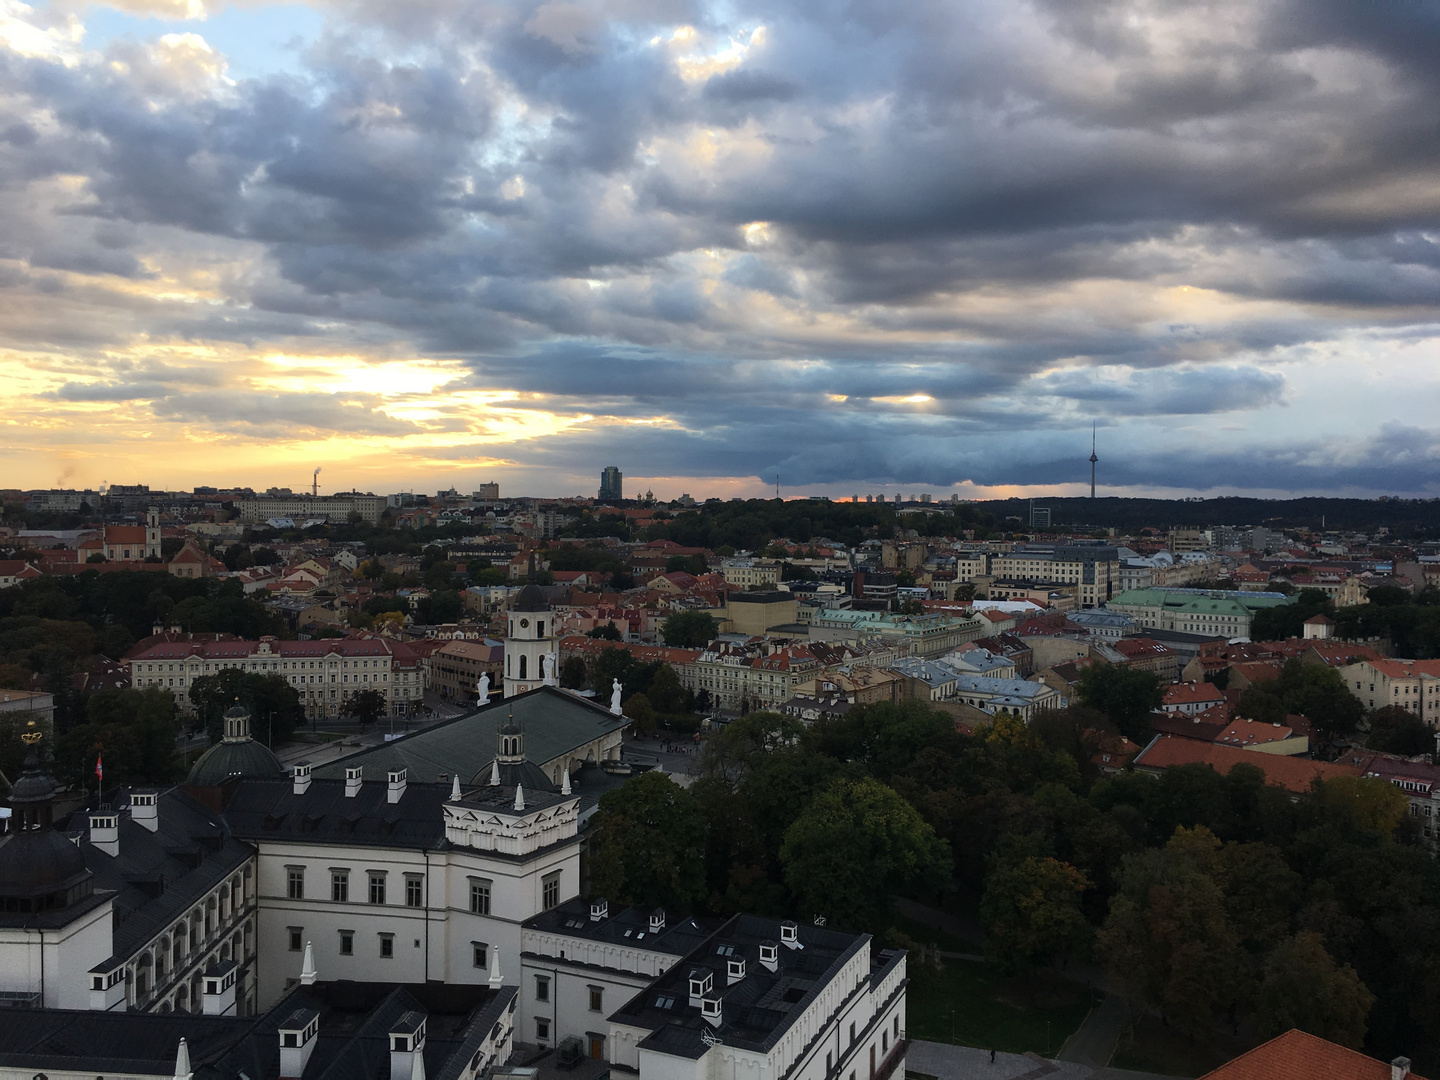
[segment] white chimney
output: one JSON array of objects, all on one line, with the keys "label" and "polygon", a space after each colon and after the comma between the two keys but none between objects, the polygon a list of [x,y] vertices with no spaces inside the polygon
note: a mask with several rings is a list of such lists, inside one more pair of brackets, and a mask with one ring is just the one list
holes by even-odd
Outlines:
[{"label": "white chimney", "polygon": [[743,957],[731,956],[727,962],[727,986],[732,986],[745,979],[747,963]]},{"label": "white chimney", "polygon": [[132,820],[153,833],[158,831],[158,797],[154,791],[148,792],[132,792],[130,799],[130,815]]},{"label": "white chimney", "polygon": [[608,900],[605,898],[598,898],[590,903],[590,921],[595,922],[603,920],[608,916]]},{"label": "white chimney", "polygon": [[346,768],[346,781],[345,798],[353,798],[360,792],[363,780],[363,766],[352,766]]},{"label": "white chimney", "polygon": [[232,961],[215,961],[208,966],[203,975],[203,1014],[209,1016],[237,1016],[236,989],[238,966]]},{"label": "white chimney", "polygon": [[311,764],[308,760],[295,763],[293,771],[293,795],[302,795],[306,793],[311,783]]},{"label": "white chimney", "polygon": [[389,770],[387,774],[387,802],[391,804],[398,803],[405,793],[407,781],[407,770],[403,768]]},{"label": "white chimney", "polygon": [[783,922],[780,927],[781,933],[781,943],[788,948],[795,949],[799,947],[798,938],[798,925],[793,922]]},{"label": "white chimney", "polygon": [[778,946],[773,940],[768,940],[761,943],[759,947],[759,957],[761,965],[772,973],[778,970]]},{"label": "white chimney", "polygon": [[390,1080],[424,1080],[423,1052],[426,1035],[426,1015],[414,1010],[410,1010],[402,1014],[389,1031],[390,1061]]},{"label": "white chimney", "polygon": [[119,856],[118,816],[110,811],[107,806],[102,806],[101,810],[90,814],[89,819],[91,844],[113,857]]},{"label": "white chimney", "polygon": [[1391,1076],[1391,1080],[1406,1080],[1410,1073],[1411,1063],[1410,1059],[1404,1056],[1393,1059],[1390,1066]]},{"label": "white chimney", "polygon": [[298,1080],[303,1074],[304,1070],[317,1043],[319,1014],[316,1010],[302,1008],[294,1011],[278,1028],[280,1048],[280,1067],[279,1074],[282,1080]]},{"label": "white chimney", "polygon": [[722,1002],[718,997],[704,997],[701,1002],[701,1012],[705,1021],[715,1028],[719,1028],[722,1023]]},{"label": "white chimney", "polygon": [[691,970],[688,979],[688,1004],[693,1007],[701,1004],[702,1000],[711,994],[713,990],[713,973],[707,969],[699,968]]},{"label": "white chimney", "polygon": [[90,1009],[96,1011],[109,1011],[118,1007],[123,1008],[125,1000],[125,968],[122,964],[108,971],[103,965],[90,969]]},{"label": "white chimney", "polygon": [[663,908],[657,908],[649,915],[649,930],[652,934],[658,933],[664,929],[666,924],[666,914]]}]

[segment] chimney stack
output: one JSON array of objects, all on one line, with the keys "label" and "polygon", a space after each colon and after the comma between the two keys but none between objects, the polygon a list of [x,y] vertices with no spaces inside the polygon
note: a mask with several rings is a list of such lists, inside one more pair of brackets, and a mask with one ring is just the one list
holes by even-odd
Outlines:
[{"label": "chimney stack", "polygon": [[158,831],[158,802],[157,795],[154,791],[138,792],[132,791],[130,798],[130,815],[132,820],[153,833]]},{"label": "chimney stack", "polygon": [[119,856],[118,816],[110,811],[108,804],[101,804],[100,809],[89,816],[90,840],[92,844],[112,857]]},{"label": "chimney stack", "polygon": [[595,899],[590,905],[590,921],[597,922],[605,919],[608,915],[608,900],[604,897]]},{"label": "chimney stack", "polygon": [[407,770],[403,768],[389,770],[387,774],[387,802],[391,804],[398,803],[406,791],[407,779]]},{"label": "chimney stack", "polygon": [[213,961],[206,969],[203,976],[203,1014],[209,1016],[237,1016],[236,987],[238,968],[234,961]]},{"label": "chimney stack", "polygon": [[423,1052],[426,1035],[426,1016],[415,1010],[407,1010],[395,1023],[389,1032],[390,1058],[390,1080],[424,1080]]},{"label": "chimney stack", "polygon": [[293,781],[293,794],[302,795],[306,793],[311,783],[311,770],[313,765],[307,760],[298,762],[294,766],[292,777]]},{"label": "chimney stack", "polygon": [[1411,1063],[1411,1059],[1402,1056],[1394,1059],[1391,1063],[1391,1080],[1406,1080],[1410,1073]]},{"label": "chimney stack", "polygon": [[363,778],[363,766],[352,766],[346,768],[346,781],[345,798],[351,798],[357,796],[361,789]]},{"label": "chimney stack", "polygon": [[319,1014],[316,1010],[302,1008],[296,1010],[279,1025],[280,1059],[279,1075],[284,1080],[297,1080],[301,1077],[317,1043]]}]

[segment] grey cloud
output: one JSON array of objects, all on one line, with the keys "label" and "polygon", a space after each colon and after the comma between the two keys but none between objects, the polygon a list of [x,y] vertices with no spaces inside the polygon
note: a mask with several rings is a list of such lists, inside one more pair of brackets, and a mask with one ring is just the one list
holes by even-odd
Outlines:
[{"label": "grey cloud", "polygon": [[[68,67],[0,52],[0,256],[54,269],[134,276],[179,233],[196,245],[250,245],[264,255],[218,305],[153,305],[68,288],[59,275],[0,280],[10,306],[56,297],[44,314],[0,319],[12,341],[123,343],[148,337],[254,343],[319,339],[363,349],[410,349],[466,360],[477,384],[542,393],[622,416],[667,414],[682,428],[603,429],[618,449],[756,476],[771,468],[822,481],[1051,476],[1049,427],[1083,411],[1112,416],[1213,414],[1282,403],[1284,380],[1245,357],[1351,334],[1406,334],[1440,287],[1433,204],[1414,180],[1440,169],[1434,18],[1402,6],[1215,0],[1206,6],[1124,3],[917,0],[900,6],[824,0],[729,8],[697,2],[381,4],[352,0],[307,53],[305,74],[251,81],[198,98],[136,45],[114,45],[111,60]],[[159,392],[166,382],[136,370],[57,390],[57,399],[154,400],[157,413],[253,432],[283,427],[390,434],[416,430],[357,400]],[[1108,297],[1184,283],[1268,304],[1181,319],[1106,308]],[[688,83],[669,61],[671,31],[686,23],[712,52],[764,22],[767,35],[732,70]],[[72,205],[28,221],[23,192],[66,175],[86,178]],[[1159,50],[1148,33],[1175,35],[1186,16],[1233,29]],[[1428,474],[1428,458],[1387,457],[1377,443],[1373,475]],[[591,436],[574,433],[533,451],[545,459],[595,452]],[[879,398],[926,393],[945,415],[888,406]],[[1357,93],[1336,89],[1340,62],[1374,80]],[[1269,475],[1301,481],[1313,465],[1274,463]],[[749,250],[742,225],[767,221],[766,240]],[[1098,364],[1133,369],[1121,384],[1095,377]],[[1035,418],[1032,397],[1045,396],[1057,420]],[[1146,457],[1179,475],[1183,454]],[[825,432],[797,447],[795,430]],[[1022,425],[1030,439],[997,437]]]}]

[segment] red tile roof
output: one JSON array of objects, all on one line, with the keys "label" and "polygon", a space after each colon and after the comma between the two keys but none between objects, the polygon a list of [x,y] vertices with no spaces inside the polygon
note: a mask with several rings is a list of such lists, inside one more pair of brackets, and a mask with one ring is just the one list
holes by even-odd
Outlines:
[{"label": "red tile roof", "polygon": [[1201,704],[1220,704],[1224,699],[1223,692],[1212,683],[1200,682],[1196,683],[1179,683],[1166,688],[1162,706],[1169,708],[1177,708],[1182,705]]},{"label": "red tile roof", "polygon": [[1314,780],[1363,775],[1363,770],[1358,766],[1267,754],[1215,743],[1208,743],[1161,734],[1134,760],[1137,768],[1159,770],[1182,765],[1200,764],[1208,765],[1225,776],[1238,764],[1252,765],[1265,772],[1267,784],[1281,787],[1295,793],[1308,793]]},{"label": "red tile roof", "polygon": [[[1200,1080],[1392,1080],[1391,1065],[1307,1033],[1293,1029],[1204,1075]],[[1425,1080],[1419,1074],[1409,1073],[1406,1080]]]}]

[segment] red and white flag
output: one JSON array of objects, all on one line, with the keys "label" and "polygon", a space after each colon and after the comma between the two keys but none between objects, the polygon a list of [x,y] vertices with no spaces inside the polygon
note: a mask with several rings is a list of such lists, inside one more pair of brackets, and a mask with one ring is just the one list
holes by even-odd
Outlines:
[{"label": "red and white flag", "polygon": [[98,779],[103,782],[103,772],[102,755],[97,754],[97,760],[95,768],[95,773]]}]

